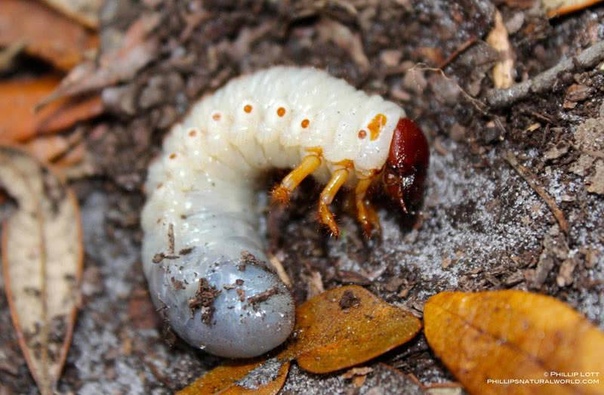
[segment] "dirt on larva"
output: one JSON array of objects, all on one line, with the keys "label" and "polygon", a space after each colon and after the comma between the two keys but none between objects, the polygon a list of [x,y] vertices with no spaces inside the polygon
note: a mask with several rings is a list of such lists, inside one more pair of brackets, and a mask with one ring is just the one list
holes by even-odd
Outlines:
[{"label": "dirt on larva", "polygon": [[[349,283],[361,284],[387,301],[421,315],[426,298],[445,290],[477,291],[514,288],[548,294],[566,302],[604,329],[604,79],[601,60],[589,66],[576,60],[525,91],[518,90],[503,98],[496,95],[491,71],[499,55],[485,40],[493,27],[496,9],[501,13],[513,53],[513,82],[533,81],[545,71],[583,53],[604,39],[604,8],[602,4],[559,18],[547,19],[538,1],[429,0],[415,1],[295,1],[107,0],[102,15],[102,54],[114,52],[130,27],[137,22],[150,28],[135,44],[147,62],[126,80],[101,88],[110,114],[85,127],[95,176],[73,181],[83,214],[86,255],[82,305],[65,371],[57,389],[62,393],[171,394],[221,362],[162,333],[161,315],[151,306],[141,265],[139,216],[144,200],[142,188],[149,163],[159,152],[162,138],[195,100],[239,75],[275,65],[309,65],[321,68],[357,87],[399,103],[426,133],[431,146],[430,172],[422,213],[414,221],[402,216],[381,196],[374,198],[382,226],[381,240],[366,240],[343,194],[333,204],[342,235],[336,240],[318,226],[316,208],[320,187],[310,180],[304,182],[287,207],[263,207],[262,231],[267,235],[269,249],[290,277],[297,303],[327,289]],[[292,367],[282,393],[424,393],[408,376],[426,385],[454,380],[420,337],[366,365],[374,371],[360,387],[339,375],[317,376]],[[35,387],[16,343],[4,292],[0,292],[0,367],[2,393],[35,393]],[[269,175],[259,201],[267,203],[266,195],[280,175]],[[343,309],[355,301],[342,300]]]}]

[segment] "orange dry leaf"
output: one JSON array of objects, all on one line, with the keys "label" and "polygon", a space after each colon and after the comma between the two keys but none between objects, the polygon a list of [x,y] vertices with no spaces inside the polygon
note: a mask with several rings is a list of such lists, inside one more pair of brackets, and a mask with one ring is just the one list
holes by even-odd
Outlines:
[{"label": "orange dry leaf", "polygon": [[284,384],[289,370],[290,362],[274,359],[262,360],[254,359],[253,361],[233,362],[218,367],[208,373],[178,393],[180,395],[212,394],[233,395],[253,394],[258,395],[272,395],[277,394]]},{"label": "orange dry leaf", "polygon": [[115,47],[103,54],[97,62],[88,61],[79,65],[70,72],[61,83],[60,87],[41,103],[47,103],[65,97],[97,91],[108,86],[116,84],[121,81],[128,81],[157,56],[156,52],[159,47],[159,41],[157,37],[150,34],[160,23],[161,19],[158,14],[144,14],[131,25],[125,34]]},{"label": "orange dry leaf", "polygon": [[12,320],[18,335],[19,343],[28,365],[42,395],[51,395],[55,393],[57,383],[69,349],[79,300],[79,284],[82,272],[83,250],[79,212],[75,196],[60,180],[38,162],[19,150],[0,146],[0,186],[18,202],[18,210],[2,224],[2,253],[3,273]]},{"label": "orange dry leaf", "polygon": [[314,373],[327,373],[336,371],[365,362],[398,346],[412,339],[422,327],[420,321],[410,313],[390,305],[381,300],[362,287],[352,285],[330,290],[308,301],[298,308],[296,315],[297,320],[293,338],[282,351],[269,360],[257,359],[248,363],[233,363],[221,366],[198,379],[179,393],[179,395],[210,394],[228,394],[237,395],[250,393],[267,395],[276,394],[284,384],[291,360],[296,360],[301,368]]},{"label": "orange dry leaf", "polygon": [[62,13],[71,17],[77,21],[91,28],[98,28],[99,14],[104,1],[105,0],[44,0],[44,2]]},{"label": "orange dry leaf", "polygon": [[547,17],[552,18],[563,15],[578,11],[596,4],[602,2],[602,0],[542,0],[541,2],[543,7],[547,12]]},{"label": "orange dry leaf", "polygon": [[25,51],[33,56],[39,57],[66,71],[83,61],[85,53],[98,47],[98,39],[96,35],[75,22],[42,4],[32,0],[2,0],[0,11],[0,46],[6,46],[16,42],[25,41]]},{"label": "orange dry leaf", "polygon": [[9,81],[0,83],[0,143],[4,143],[27,140],[40,134],[52,133],[73,126],[76,122],[98,116],[103,110],[103,105],[100,96],[93,96],[85,98],[59,100],[48,105],[36,112],[35,107],[41,100],[49,95],[60,84],[60,79],[56,77],[44,77],[36,80],[18,81]]},{"label": "orange dry leaf", "polygon": [[438,294],[429,299],[424,309],[425,335],[431,347],[471,394],[604,394],[603,360],[604,350],[604,334],[578,313],[563,303],[551,297],[519,291],[503,291],[474,293],[446,292]]},{"label": "orange dry leaf", "polygon": [[301,305],[296,314],[295,341],[281,354],[295,359],[301,368],[314,373],[328,373],[362,363],[386,352],[410,340],[421,328],[421,322],[409,312],[390,305],[360,286],[346,286],[323,293]]}]

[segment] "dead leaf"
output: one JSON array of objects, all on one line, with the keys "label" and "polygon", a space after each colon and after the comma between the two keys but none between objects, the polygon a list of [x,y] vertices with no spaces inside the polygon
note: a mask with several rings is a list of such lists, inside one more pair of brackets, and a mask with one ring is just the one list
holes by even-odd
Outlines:
[{"label": "dead leaf", "polygon": [[325,18],[326,19],[321,19],[317,25],[317,31],[322,41],[330,41],[347,52],[363,72],[367,72],[370,67],[370,62],[364,51],[362,41],[358,33],[354,33],[345,25],[331,19]]},{"label": "dead leaf", "polygon": [[600,160],[595,162],[594,172],[591,176],[587,177],[585,181],[586,185],[586,188],[588,192],[597,194],[604,195],[604,161]]},{"label": "dead leaf", "polygon": [[63,99],[46,106],[37,112],[34,109],[39,102],[53,92],[60,82],[60,77],[44,77],[34,80],[12,80],[0,83],[0,143],[10,143],[24,141],[41,134],[53,133],[73,126],[76,122],[92,118],[103,112],[103,105],[100,96],[93,96],[71,100]]},{"label": "dead leaf", "polygon": [[565,15],[570,13],[575,12],[601,2],[603,0],[541,0],[542,6],[546,11],[548,18],[553,18],[558,16]]},{"label": "dead leaf", "polygon": [[19,54],[19,53],[23,51],[25,47],[25,43],[23,41],[15,42],[4,48],[0,48],[0,75],[9,71],[15,65],[15,60]]},{"label": "dead leaf", "polygon": [[101,7],[103,4],[103,0],[45,0],[43,1],[63,14],[71,17],[80,23],[90,28],[97,28],[99,21],[99,14]]},{"label": "dead leaf", "polygon": [[290,362],[274,358],[267,360],[262,360],[254,359],[253,361],[235,362],[220,366],[214,369],[177,393],[177,395],[190,395],[203,394],[240,395],[244,394],[271,395],[277,394],[284,384],[289,370]]},{"label": "dead leaf", "polygon": [[77,66],[67,75],[55,92],[47,97],[39,105],[45,105],[59,98],[97,91],[103,88],[114,85],[119,82],[129,80],[145,66],[155,58],[159,45],[157,37],[147,37],[151,31],[157,27],[161,21],[160,16],[156,14],[145,14],[130,26],[121,43],[115,50],[107,52],[96,62],[88,61]]},{"label": "dead leaf", "polygon": [[326,373],[339,370],[365,362],[411,340],[421,328],[421,322],[410,313],[386,303],[362,287],[356,286],[345,286],[328,291],[308,301],[298,308],[296,315],[295,340],[282,354],[291,355],[302,369],[315,373]]},{"label": "dead leaf", "polygon": [[[250,362],[240,362],[221,366],[206,374],[178,393],[178,395],[211,394],[276,394],[283,386],[289,367],[290,361],[296,360],[301,368],[314,373],[328,373],[344,369],[367,361],[392,349],[412,339],[422,327],[420,321],[410,313],[388,304],[360,286],[352,285],[330,290],[319,295],[306,302],[297,309],[293,339],[275,356],[267,360],[257,359]],[[272,377],[270,382],[262,381],[258,386],[256,377]]]},{"label": "dead leaf", "polygon": [[85,156],[86,150],[82,138],[82,133],[73,133],[68,136],[58,135],[54,135],[36,138],[23,145],[24,150],[41,162],[63,167],[72,167],[81,163]]},{"label": "dead leaf", "polygon": [[43,395],[53,394],[66,358],[72,335],[79,297],[79,285],[82,269],[83,251],[79,213],[76,199],[72,192],[44,167],[22,152],[13,148],[0,147],[0,185],[18,202],[18,210],[3,223],[2,255],[3,271],[11,314],[21,348],[33,377]]},{"label": "dead leaf", "polygon": [[495,10],[495,23],[493,28],[488,35],[486,39],[487,43],[499,53],[500,59],[494,66],[492,71],[494,86],[499,89],[506,89],[512,86],[514,81],[513,77],[514,69],[513,51],[509,41],[508,33],[499,10]]},{"label": "dead leaf", "polygon": [[604,352],[604,334],[577,312],[565,304],[551,297],[514,290],[474,293],[446,292],[438,294],[429,299],[424,308],[425,334],[431,347],[471,394],[539,394],[543,393],[560,394],[604,394],[604,381],[601,377],[591,384],[580,380],[597,378],[602,372],[602,356]]},{"label": "dead leaf", "polygon": [[86,53],[95,50],[98,46],[98,38],[96,34],[40,3],[32,0],[2,0],[2,7],[0,7],[0,46],[5,46],[21,41],[25,41],[25,51],[33,56],[42,58],[59,68],[66,71],[83,61]]}]

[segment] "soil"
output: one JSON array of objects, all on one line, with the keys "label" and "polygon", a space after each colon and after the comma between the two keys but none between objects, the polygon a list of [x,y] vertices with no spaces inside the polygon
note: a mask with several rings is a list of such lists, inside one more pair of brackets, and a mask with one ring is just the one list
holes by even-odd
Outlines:
[{"label": "soil", "polygon": [[[266,207],[262,228],[271,251],[281,262],[293,282],[293,293],[298,304],[320,291],[350,283],[361,284],[390,303],[411,310],[420,317],[427,297],[446,290],[476,291],[515,288],[551,295],[575,308],[604,330],[604,76],[601,59],[588,67],[577,62],[546,80],[542,89],[494,102],[492,68],[500,56],[485,41],[494,24],[495,10],[500,12],[510,37],[514,83],[528,81],[604,39],[604,4],[558,18],[548,20],[537,1],[429,0],[280,1],[108,0],[102,13],[102,55],[128,69],[98,85],[109,112],[104,117],[88,124],[87,143],[94,175],[71,181],[82,206],[86,254],[82,304],[70,352],[58,390],[62,393],[93,394],[172,394],[222,361],[183,344],[165,328],[149,299],[141,265],[139,215],[144,201],[143,186],[149,161],[159,152],[161,139],[197,98],[217,88],[233,77],[277,64],[314,66],[346,80],[356,87],[400,103],[425,132],[431,144],[430,174],[422,214],[411,221],[379,197],[375,199],[383,229],[381,240],[367,240],[342,198],[333,204],[342,233],[337,240],[318,227],[316,219],[317,184],[306,181],[287,208]],[[282,393],[329,394],[424,393],[423,386],[455,380],[420,337],[366,365],[371,368],[363,384],[338,373],[320,377],[292,368]],[[38,393],[18,348],[3,291],[0,302],[0,394],[33,394]],[[137,23],[144,28],[132,45],[140,50],[138,59],[113,58],[130,27]],[[269,182],[259,193],[262,198],[270,187]]]}]

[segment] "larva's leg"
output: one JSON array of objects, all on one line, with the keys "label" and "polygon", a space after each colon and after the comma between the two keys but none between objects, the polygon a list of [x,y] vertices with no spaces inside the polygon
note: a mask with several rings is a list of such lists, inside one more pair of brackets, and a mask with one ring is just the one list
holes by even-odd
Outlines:
[{"label": "larva's leg", "polygon": [[302,162],[285,177],[278,186],[276,186],[272,192],[272,200],[281,203],[288,203],[291,194],[295,189],[304,179],[315,171],[321,165],[321,160],[319,156],[315,155],[309,155],[303,158]]},{"label": "larva's leg", "polygon": [[357,218],[361,225],[366,236],[370,237],[374,231],[378,233],[380,232],[380,223],[377,214],[369,202],[366,198],[366,194],[373,181],[372,177],[360,179],[354,191],[355,203],[357,211]]},{"label": "larva's leg", "polygon": [[344,168],[334,171],[331,178],[323,190],[320,197],[319,204],[319,211],[320,221],[327,226],[336,238],[339,234],[339,230],[333,215],[329,209],[329,207],[339,190],[347,180],[349,173],[348,169]]}]

